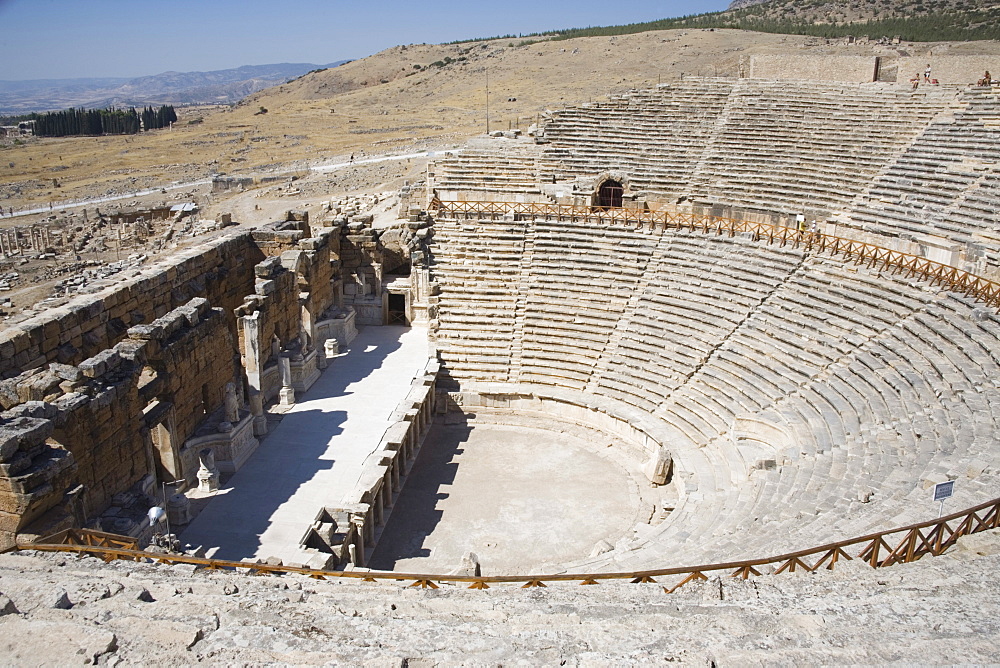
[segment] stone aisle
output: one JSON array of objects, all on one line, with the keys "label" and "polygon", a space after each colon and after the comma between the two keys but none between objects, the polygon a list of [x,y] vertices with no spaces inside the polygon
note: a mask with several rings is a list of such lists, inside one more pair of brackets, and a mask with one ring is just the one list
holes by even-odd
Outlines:
[{"label": "stone aisle", "polygon": [[336,358],[308,392],[304,393],[267,437],[245,465],[225,483],[202,511],[180,535],[181,542],[204,547],[208,557],[225,559],[280,557],[285,563],[299,561],[298,542],[322,506],[337,506],[357,482],[363,461],[378,445],[396,406],[407,396],[410,380],[425,366],[429,347],[426,328],[362,327],[346,353]]}]

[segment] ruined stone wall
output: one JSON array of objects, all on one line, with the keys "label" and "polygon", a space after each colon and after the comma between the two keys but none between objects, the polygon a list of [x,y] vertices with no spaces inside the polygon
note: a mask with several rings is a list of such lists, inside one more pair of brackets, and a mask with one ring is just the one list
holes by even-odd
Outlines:
[{"label": "ruined stone wall", "polygon": [[[157,343],[147,351],[147,364],[163,374],[163,381],[157,395],[172,404],[175,412],[175,428],[177,436],[182,442],[191,436],[205,417],[223,404],[225,385],[239,378],[239,361],[230,329],[223,309],[211,309],[207,301],[197,299],[148,326],[139,326],[129,331],[130,338]],[[194,476],[194,471],[183,471],[184,477]]]},{"label": "ruined stone wall", "polygon": [[969,56],[934,55],[930,56],[915,56],[899,58],[895,61],[898,68],[897,82],[908,82],[914,75],[918,74],[922,77],[927,65],[931,65],[931,77],[938,80],[942,84],[962,85],[975,84],[983,75],[985,70],[990,70],[994,79],[1000,78],[1000,62],[996,57],[986,56]]},{"label": "ruined stone wall", "polygon": [[379,296],[381,283],[383,258],[376,233],[363,223],[350,223],[341,240],[341,269],[344,280],[344,305],[353,306],[357,313],[357,324],[382,324],[382,302]]},{"label": "ruined stone wall", "polygon": [[[750,56],[749,78],[789,80],[829,81],[861,83],[872,82],[876,64],[874,55],[840,56],[810,56],[803,54],[760,54]],[[942,84],[959,85],[973,84],[982,77],[985,70],[991,70],[997,78],[1000,65],[995,58],[988,56],[969,56],[929,55],[900,57],[890,53],[881,59],[881,81],[905,83],[917,75],[922,79],[926,66],[930,63],[932,72],[931,76]]]},{"label": "ruined stone wall", "polygon": [[[276,356],[272,350],[272,341],[277,338],[279,347],[284,347],[299,336],[300,309],[298,297],[298,288],[295,274],[282,266],[280,257],[271,257],[254,267],[257,279],[255,289],[235,311],[236,317],[243,318],[256,314],[260,349],[260,370],[272,363]],[[239,349],[246,355],[247,351],[246,328],[241,326],[238,330]]]},{"label": "ruined stone wall", "polygon": [[[364,224],[356,224],[349,236],[340,225],[311,231],[306,216],[290,212],[285,220],[247,232],[234,231],[156,265],[129,281],[118,283],[0,333],[0,547],[10,545],[16,534],[40,535],[71,526],[135,525],[135,518],[117,514],[127,497],[140,504],[160,480],[195,482],[199,449],[219,441],[220,464],[236,468],[266,428],[260,400],[273,397],[289,384],[280,375],[291,369],[291,386],[302,392],[319,376],[314,327],[322,313],[342,300],[343,275],[363,275],[374,305],[380,254],[377,234]],[[238,443],[227,439],[238,421],[242,425]],[[227,399],[226,384],[239,388]],[[345,269],[344,248],[351,257]]]},{"label": "ruined stone wall", "polygon": [[[125,340],[76,366],[53,364],[46,370],[31,370],[2,384],[4,412],[0,414],[0,531],[44,533],[95,518],[111,503],[114,496],[132,487],[158,467],[169,471],[168,479],[193,477],[195,471],[176,467],[168,460],[183,461],[182,446],[207,414],[223,405],[225,384],[237,374],[232,337],[221,309],[212,309],[205,299],[198,298],[147,325],[130,328]],[[161,423],[169,434],[151,435]]]},{"label": "ruined stone wall", "polygon": [[[7,518],[17,531],[49,512],[49,516],[40,523],[57,529],[69,513],[65,506],[64,496],[71,486],[84,485],[82,508],[84,515],[104,506],[116,492],[127,488],[148,472],[148,460],[143,438],[143,404],[135,385],[142,368],[146,347],[143,342],[129,339],[75,366],[53,364],[47,371],[33,370],[5,383],[4,407],[9,409],[0,415],[0,441],[19,444],[17,454],[8,452],[0,458],[6,465],[0,473],[0,488],[7,487],[15,493],[15,502],[27,511],[17,518]],[[67,458],[59,449],[67,451],[74,471],[68,479],[64,475]],[[21,396],[11,397],[10,388],[16,388]],[[51,445],[43,447],[42,438]]]},{"label": "ruined stone wall", "polygon": [[308,231],[297,229],[280,229],[285,225],[281,223],[276,223],[252,232],[253,241],[264,257],[280,256],[284,252],[295,249],[299,241],[308,237]]},{"label": "ruined stone wall", "polygon": [[[144,440],[143,404],[136,387],[143,347],[129,340],[104,354],[86,361],[79,367],[86,380],[79,396],[61,418],[53,437],[73,454],[78,467],[74,482],[84,486],[83,507],[85,517],[95,516],[108,505],[115,494],[128,488],[150,472],[150,455]],[[48,527],[35,532],[46,533]]]},{"label": "ruined stone wall", "polygon": [[337,301],[336,284],[340,277],[340,228],[320,228],[315,231],[316,236],[300,241],[299,246],[303,251],[305,263],[308,273],[305,278],[309,287],[308,308],[313,317],[317,318]]},{"label": "ruined stone wall", "polygon": [[52,362],[75,365],[124,339],[129,327],[150,322],[195,297],[204,297],[214,305],[230,312],[242,302],[244,296],[252,292],[254,283],[253,266],[263,258],[262,250],[246,232],[234,232],[185,251],[144,271],[136,278],[113,284],[101,292],[81,296],[62,306],[0,332],[0,378],[9,378],[27,369],[40,367]]},{"label": "ruined stone wall", "polygon": [[808,56],[804,54],[759,54],[750,57],[749,78],[776,79],[864,83],[872,81],[875,69],[875,55],[841,56]]}]

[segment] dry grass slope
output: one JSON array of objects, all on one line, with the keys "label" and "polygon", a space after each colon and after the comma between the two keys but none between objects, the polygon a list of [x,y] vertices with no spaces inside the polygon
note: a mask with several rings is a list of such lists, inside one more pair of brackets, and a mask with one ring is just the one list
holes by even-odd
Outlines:
[{"label": "dry grass slope", "polygon": [[130,191],[172,182],[207,178],[213,173],[237,174],[357,152],[390,153],[423,139],[447,147],[485,130],[486,76],[489,72],[491,124],[494,130],[519,121],[524,128],[548,107],[583,102],[636,86],[647,86],[686,74],[733,76],[741,56],[790,51],[811,54],[861,53],[862,47],[847,47],[808,37],[729,31],[680,30],[524,44],[521,40],[499,40],[451,45],[409,45],[395,48],[255,94],[235,107],[183,108],[172,131],[159,131],[138,136],[31,140],[17,146],[9,142],[0,147],[0,206],[17,208]]}]

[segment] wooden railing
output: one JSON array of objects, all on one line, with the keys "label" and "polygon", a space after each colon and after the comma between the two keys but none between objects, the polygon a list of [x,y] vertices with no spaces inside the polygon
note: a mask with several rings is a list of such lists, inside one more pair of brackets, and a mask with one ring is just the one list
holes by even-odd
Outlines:
[{"label": "wooden railing", "polygon": [[492,585],[519,585],[523,588],[545,587],[547,583],[577,583],[583,585],[595,585],[605,581],[628,581],[634,583],[657,583],[669,594],[692,581],[708,579],[709,572],[745,579],[762,574],[764,567],[772,567],[774,573],[805,571],[833,570],[840,561],[860,559],[875,569],[915,561],[927,555],[938,556],[953,546],[960,537],[1000,527],[1000,498],[979,505],[938,519],[771,557],[720,563],[628,572],[549,574],[476,577],[375,571],[334,571],[202,558],[178,554],[144,552],[134,548],[118,547],[115,543],[135,542],[127,537],[75,530],[70,543],[47,542],[18,545],[16,549],[89,554],[111,561],[116,559],[174,564],[190,564],[210,570],[225,570],[257,575],[303,574],[316,579],[345,578],[367,581],[406,581],[411,587],[436,588],[442,583],[469,585],[469,589],[488,589]]},{"label": "wooden railing", "polygon": [[861,241],[767,223],[745,221],[699,214],[618,208],[604,209],[590,207],[532,203],[477,201],[443,201],[434,198],[430,210],[438,216],[493,219],[507,215],[538,217],[560,221],[631,225],[639,229],[647,227],[652,230],[684,229],[694,232],[730,236],[745,235],[757,241],[844,256],[869,267],[922,278],[985,302],[988,306],[1000,309],[1000,283],[970,273],[942,263]]}]

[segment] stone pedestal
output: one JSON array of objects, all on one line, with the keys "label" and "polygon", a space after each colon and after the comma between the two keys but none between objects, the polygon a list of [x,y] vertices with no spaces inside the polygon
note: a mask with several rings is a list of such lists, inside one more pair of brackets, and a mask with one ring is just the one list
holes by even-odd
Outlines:
[{"label": "stone pedestal", "polygon": [[335,338],[340,346],[346,346],[350,344],[357,335],[357,330],[355,324],[356,314],[353,309],[337,314],[341,317],[329,318],[319,321],[316,326],[318,341],[324,341]]},{"label": "stone pedestal", "polygon": [[649,481],[655,485],[661,485],[666,484],[670,477],[672,470],[672,458],[669,452],[665,449],[661,447],[651,457],[644,466],[643,471]]},{"label": "stone pedestal", "polygon": [[318,364],[318,358],[325,356],[317,350],[310,350],[303,354],[290,356],[291,387],[298,393],[305,393],[315,382],[320,376],[320,370]]},{"label": "stone pedestal", "polygon": [[197,476],[199,483],[199,491],[207,493],[213,492],[218,490],[219,481],[220,475],[215,466],[214,455],[212,449],[204,449],[199,453],[200,465]]},{"label": "stone pedestal", "polygon": [[190,500],[184,494],[178,493],[170,496],[167,502],[167,506],[166,511],[172,528],[189,524],[191,520]]}]

